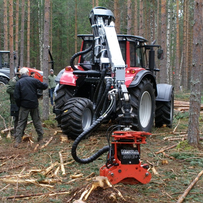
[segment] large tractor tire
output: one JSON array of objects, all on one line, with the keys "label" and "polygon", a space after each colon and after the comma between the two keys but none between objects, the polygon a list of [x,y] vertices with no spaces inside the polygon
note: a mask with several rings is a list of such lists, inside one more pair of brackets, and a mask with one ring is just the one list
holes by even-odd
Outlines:
[{"label": "large tractor tire", "polygon": [[172,90],[170,101],[167,102],[163,101],[157,101],[156,104],[155,121],[155,127],[163,127],[161,126],[165,125],[170,128],[172,127],[174,111],[174,93]]},{"label": "large tractor tire", "polygon": [[92,102],[88,99],[79,97],[75,97],[68,100],[68,102],[64,105],[63,112],[61,116],[61,128],[64,134],[73,139],[75,139],[85,130],[86,130],[91,126],[93,118],[93,106]]},{"label": "large tractor tire", "polygon": [[[71,86],[64,85],[60,85],[56,93],[57,93],[57,94],[54,101],[55,101],[55,109],[60,109],[62,111],[65,104],[69,99],[73,97],[73,92],[74,94],[75,87]],[[61,113],[57,113],[59,114],[56,114],[56,121],[57,119],[59,126],[61,122]]]},{"label": "large tractor tire", "polygon": [[0,85],[4,85],[8,84],[9,80],[5,78],[0,76]]},{"label": "large tractor tire", "polygon": [[139,85],[133,88],[128,89],[131,96],[130,101],[131,101],[131,105],[133,109],[133,114],[134,114],[132,126],[133,130],[151,132],[152,127],[153,125],[155,110],[155,91],[152,83],[149,79],[145,78],[140,82],[140,84]]}]

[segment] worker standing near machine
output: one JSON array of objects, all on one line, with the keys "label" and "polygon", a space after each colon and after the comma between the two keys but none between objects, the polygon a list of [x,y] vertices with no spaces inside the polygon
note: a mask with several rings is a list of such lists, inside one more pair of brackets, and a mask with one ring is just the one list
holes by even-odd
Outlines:
[{"label": "worker standing near machine", "polygon": [[51,104],[53,107],[53,102],[54,90],[56,86],[56,81],[55,83],[56,75],[54,75],[54,71],[52,68],[50,71],[50,75],[48,76],[49,84],[49,93]]},{"label": "worker standing near machine", "polygon": [[38,105],[39,105],[38,101],[37,90],[38,89],[44,90],[48,88],[47,84],[29,76],[29,70],[26,68],[21,68],[19,72],[20,72],[21,76],[20,80],[16,83],[14,94],[14,97],[17,104],[20,109],[19,112],[19,117],[18,124],[16,129],[15,138],[15,142],[14,147],[17,148],[22,140],[23,132],[26,126],[27,122],[28,114],[30,113],[32,119],[34,124],[35,129],[38,135],[38,137],[37,141],[40,142],[43,140],[43,136],[44,132],[43,133],[42,125],[40,119]]},{"label": "worker standing near machine", "polygon": [[19,108],[16,103],[14,98],[14,94],[15,86],[18,80],[19,80],[20,74],[19,72],[16,72],[16,75],[9,81],[6,92],[10,95],[10,115],[13,117],[14,127],[13,135],[15,135],[15,133],[18,121]]}]

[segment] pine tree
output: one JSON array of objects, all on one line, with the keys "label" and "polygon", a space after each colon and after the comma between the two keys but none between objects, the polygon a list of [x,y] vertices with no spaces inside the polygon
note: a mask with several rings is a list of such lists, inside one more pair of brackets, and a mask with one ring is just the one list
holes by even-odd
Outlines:
[{"label": "pine tree", "polygon": [[[44,28],[43,53],[43,82],[47,83],[48,85],[48,79],[49,69],[48,71],[49,63],[49,58],[48,54],[49,48],[49,38],[50,16],[50,0],[45,0],[45,4],[44,21]],[[43,114],[42,118],[43,120],[47,120],[49,116],[49,100],[48,89],[44,91],[43,98]]]},{"label": "pine tree", "polygon": [[203,6],[201,0],[196,0],[194,3],[194,22],[193,31],[194,35],[193,40],[193,54],[192,71],[191,84],[190,105],[190,109],[189,113],[190,113],[189,119],[188,132],[188,143],[194,146],[197,147],[199,146],[199,132],[200,134],[199,127],[200,106],[201,104],[201,87],[200,78],[202,67],[202,52],[203,54],[202,47],[202,17],[203,19],[202,12]]}]

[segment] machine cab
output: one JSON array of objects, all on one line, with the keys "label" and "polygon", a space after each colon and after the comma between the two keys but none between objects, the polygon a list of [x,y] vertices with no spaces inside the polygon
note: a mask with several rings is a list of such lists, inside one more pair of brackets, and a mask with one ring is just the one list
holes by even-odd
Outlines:
[{"label": "machine cab", "polygon": [[[138,68],[146,68],[146,54],[144,46],[144,43],[148,41],[147,40],[141,37],[129,35],[117,35],[122,55],[124,62],[125,60],[126,68],[140,67]],[[80,66],[86,70],[95,69],[95,64],[93,58],[93,50],[91,50],[91,51],[79,57],[78,64]],[[81,51],[82,51],[86,49],[93,44],[93,35],[78,35],[83,41],[81,47]]]}]

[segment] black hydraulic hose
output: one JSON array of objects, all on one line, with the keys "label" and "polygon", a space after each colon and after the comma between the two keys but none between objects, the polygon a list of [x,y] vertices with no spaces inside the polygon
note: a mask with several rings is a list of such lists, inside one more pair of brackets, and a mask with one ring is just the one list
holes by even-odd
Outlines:
[{"label": "black hydraulic hose", "polygon": [[93,46],[91,44],[91,46],[84,50],[76,53],[72,56],[70,61],[70,65],[73,69],[74,70],[79,70],[74,66],[74,62],[75,58],[79,56],[80,55],[82,55],[88,53],[90,50],[91,52],[91,50]]},{"label": "black hydraulic hose", "polygon": [[76,151],[77,149],[77,147],[80,142],[84,137],[95,129],[108,115],[112,112],[113,108],[116,103],[115,95],[111,97],[111,102],[108,108],[103,115],[98,118],[87,130],[80,134],[74,142],[71,151],[72,157],[75,158],[73,159],[79,163],[86,164],[92,162],[102,155],[104,153],[108,151],[109,151],[109,146],[106,146],[101,149],[90,157],[84,159],[80,159],[77,155]]},{"label": "black hydraulic hose", "polygon": [[106,68],[102,70],[100,79],[98,84],[97,85],[94,96],[93,100],[94,101],[92,102],[97,104],[100,99],[101,95],[102,84],[104,80],[104,78],[106,74],[107,69]]},{"label": "black hydraulic hose", "polygon": [[101,106],[102,105],[105,98],[105,96],[106,98],[109,90],[110,90],[111,86],[111,80],[109,79],[110,80],[107,79],[106,83],[106,87],[101,99],[99,101],[97,106],[96,104],[95,115],[96,117],[97,115],[97,114]]}]

